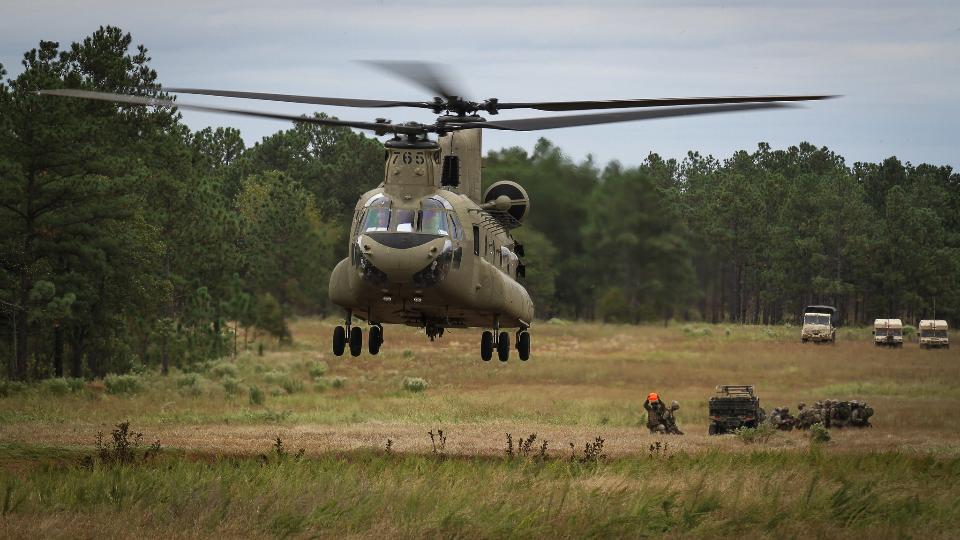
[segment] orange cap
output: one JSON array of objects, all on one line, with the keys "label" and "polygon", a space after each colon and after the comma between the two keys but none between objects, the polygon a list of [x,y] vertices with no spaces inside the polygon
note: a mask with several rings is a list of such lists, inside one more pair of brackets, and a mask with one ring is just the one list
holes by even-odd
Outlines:
[{"label": "orange cap", "polygon": [[647,400],[651,402],[659,400],[659,396],[656,392],[652,392],[647,396]]}]

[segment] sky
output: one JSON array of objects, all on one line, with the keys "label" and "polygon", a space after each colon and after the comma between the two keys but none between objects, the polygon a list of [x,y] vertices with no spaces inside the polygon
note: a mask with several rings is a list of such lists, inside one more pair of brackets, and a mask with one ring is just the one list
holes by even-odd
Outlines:
[{"label": "sky", "polygon": [[[691,149],[723,159],[740,149],[753,150],[761,140],[781,149],[805,141],[830,148],[852,162],[882,160],[894,154],[904,161],[960,167],[960,6],[956,0],[779,2],[774,0],[713,2],[649,1],[536,2],[525,0],[484,2],[361,0],[324,1],[170,0],[160,3],[111,0],[0,0],[0,61],[14,78],[19,72],[22,54],[43,39],[68,44],[107,24],[121,27],[148,48],[163,85],[372,99],[423,100],[432,98],[419,88],[371,69],[357,60],[418,60],[448,64],[473,99],[496,97],[503,101],[534,101],[771,94],[837,94],[843,97],[783,110],[747,112],[517,133],[487,131],[483,136],[486,150],[515,146],[531,149],[539,137],[547,137],[578,162],[590,155],[601,165],[611,160],[636,166],[651,152],[681,160]],[[433,120],[430,111],[336,108],[184,96],[182,102],[212,104],[300,114],[319,110],[345,119],[367,120],[383,115],[396,122]],[[250,145],[290,124],[279,121],[184,111],[184,120],[194,131],[209,126],[236,126]],[[545,115],[539,111],[506,111],[500,119]]]}]

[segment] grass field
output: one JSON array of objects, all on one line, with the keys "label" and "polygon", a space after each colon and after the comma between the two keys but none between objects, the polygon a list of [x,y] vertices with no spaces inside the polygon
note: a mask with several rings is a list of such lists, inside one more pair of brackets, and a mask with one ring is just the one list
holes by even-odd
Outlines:
[{"label": "grass field", "polygon": [[[482,363],[477,355],[478,332],[454,330],[433,344],[414,329],[388,327],[382,355],[334,358],[328,350],[333,321],[302,320],[293,325],[294,344],[215,363],[196,373],[152,374],[88,383],[57,381],[6,389],[0,401],[0,486],[3,496],[0,536],[109,537],[134,535],[308,537],[318,536],[489,537],[520,536],[689,536],[954,537],[960,516],[960,354],[956,350],[922,351],[912,342],[900,350],[874,349],[868,329],[842,329],[837,345],[802,345],[797,328],[690,325],[640,327],[573,323],[542,324],[535,327],[532,359]],[[830,443],[812,444],[804,432],[777,433],[767,441],[748,444],[733,436],[707,437],[706,405],[715,385],[754,384],[766,408],[826,398],[865,399],[875,408],[874,429],[833,431]],[[158,456],[122,466],[88,460],[98,431],[107,434],[121,420],[164,447]],[[643,426],[642,398],[652,389],[682,404],[678,416],[685,437],[650,436]],[[603,439],[602,458],[583,451],[599,437]],[[529,434],[538,436],[526,455],[516,445]],[[446,442],[437,449],[427,432],[443,430]],[[514,456],[506,455],[508,432],[514,440]],[[279,456],[273,447],[279,436],[287,452]],[[427,381],[419,392],[413,378]]]}]

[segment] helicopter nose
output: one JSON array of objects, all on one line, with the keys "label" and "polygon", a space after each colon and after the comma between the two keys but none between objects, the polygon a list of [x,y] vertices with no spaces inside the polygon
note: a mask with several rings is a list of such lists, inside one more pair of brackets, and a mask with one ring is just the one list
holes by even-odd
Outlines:
[{"label": "helicopter nose", "polygon": [[371,233],[360,237],[360,251],[376,268],[383,272],[391,283],[410,283],[415,281],[415,275],[427,268],[446,250],[449,241],[445,236],[439,235],[415,233]]}]

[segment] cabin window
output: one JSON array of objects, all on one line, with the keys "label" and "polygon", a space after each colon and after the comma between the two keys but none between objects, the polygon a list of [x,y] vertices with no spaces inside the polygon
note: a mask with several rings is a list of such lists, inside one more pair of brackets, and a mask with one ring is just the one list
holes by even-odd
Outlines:
[{"label": "cabin window", "polygon": [[480,239],[481,241],[479,227],[474,224],[473,228],[473,237],[474,251],[475,255],[480,256]]},{"label": "cabin window", "polygon": [[452,212],[449,215],[449,221],[451,229],[452,237],[458,240],[462,240],[463,234],[462,228],[456,213]]}]

